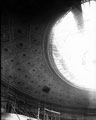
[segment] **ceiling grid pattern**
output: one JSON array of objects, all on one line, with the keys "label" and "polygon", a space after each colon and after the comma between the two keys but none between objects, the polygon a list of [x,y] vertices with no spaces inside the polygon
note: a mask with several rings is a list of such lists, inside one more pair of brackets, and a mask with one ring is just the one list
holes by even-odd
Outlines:
[{"label": "ceiling grid pattern", "polygon": [[[88,106],[89,102],[87,99],[87,94],[85,97],[85,93],[74,88],[73,88],[60,80],[60,78],[53,73],[52,72],[47,65],[43,54],[43,39],[44,31],[47,25],[42,24],[42,22],[35,23],[29,24],[25,22],[21,22],[14,17],[15,18],[10,18],[11,23],[9,25],[9,22],[2,23],[1,30],[2,28],[2,36],[1,40],[2,48],[1,62],[2,62],[1,66],[2,70],[1,69],[2,76],[2,80],[4,75],[5,80],[9,80],[9,83],[15,86],[19,89],[36,98],[53,103],[53,102],[59,104],[69,106],[77,106],[77,105],[81,107],[86,106]],[[84,104],[81,103],[83,102]]]}]

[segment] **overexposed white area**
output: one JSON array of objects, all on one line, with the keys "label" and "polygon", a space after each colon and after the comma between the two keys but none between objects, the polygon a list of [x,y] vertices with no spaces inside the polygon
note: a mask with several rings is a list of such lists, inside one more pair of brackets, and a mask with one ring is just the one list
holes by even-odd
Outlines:
[{"label": "overexposed white area", "polygon": [[10,113],[6,113],[1,115],[1,120],[37,120],[37,119],[26,116],[18,114]]},{"label": "overexposed white area", "polygon": [[88,2],[82,4],[82,9],[83,13],[82,14],[83,24],[82,28],[77,27],[80,26],[79,23],[77,23],[75,18],[74,15],[71,10],[64,16],[57,20],[56,24],[54,25],[50,34],[50,39],[51,37],[50,42],[52,45],[52,54],[54,61],[55,64],[61,75],[62,76],[63,76],[70,82],[77,86],[82,88],[86,88],[89,90],[96,90],[96,2],[94,1],[90,1],[90,3]]}]

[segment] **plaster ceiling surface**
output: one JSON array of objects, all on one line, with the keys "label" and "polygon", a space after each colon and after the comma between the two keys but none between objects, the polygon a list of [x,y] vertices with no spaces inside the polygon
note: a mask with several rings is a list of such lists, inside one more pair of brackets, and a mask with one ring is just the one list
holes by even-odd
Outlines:
[{"label": "plaster ceiling surface", "polygon": [[77,107],[75,106],[82,107],[96,107],[96,97],[94,97],[96,94],[95,92],[91,92],[83,90],[73,87],[69,85],[58,77],[50,67],[47,62],[46,56],[45,55],[43,45],[45,39],[46,41],[45,33],[48,23],[49,22],[43,22],[43,18],[42,20],[38,19],[35,21],[34,19],[29,22],[23,21],[18,17],[10,15],[3,15],[2,17],[1,32],[1,69],[2,79],[18,89],[19,90],[35,98],[52,103],[55,103],[59,105],[66,106],[72,106]]}]

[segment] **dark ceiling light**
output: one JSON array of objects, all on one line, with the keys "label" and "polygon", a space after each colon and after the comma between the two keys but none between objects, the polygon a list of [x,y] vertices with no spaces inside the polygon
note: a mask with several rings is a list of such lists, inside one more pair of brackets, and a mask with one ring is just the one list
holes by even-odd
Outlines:
[{"label": "dark ceiling light", "polygon": [[44,92],[48,94],[50,92],[50,88],[48,86],[44,86],[42,90]]},{"label": "dark ceiling light", "polygon": [[[65,81],[78,88],[80,88],[94,91],[95,89],[96,91],[96,33],[95,35],[96,27],[96,13],[95,15],[96,7],[96,2],[93,0],[89,2],[86,2],[81,5],[81,10],[82,8],[81,14],[77,14],[75,10],[74,12],[73,9],[71,9],[65,14],[59,17],[59,19],[55,21],[55,22],[53,25],[49,35],[48,45],[51,48],[47,47],[48,51],[48,55],[50,63],[55,71],[59,76],[61,79]],[[78,16],[81,15],[83,16]]]}]

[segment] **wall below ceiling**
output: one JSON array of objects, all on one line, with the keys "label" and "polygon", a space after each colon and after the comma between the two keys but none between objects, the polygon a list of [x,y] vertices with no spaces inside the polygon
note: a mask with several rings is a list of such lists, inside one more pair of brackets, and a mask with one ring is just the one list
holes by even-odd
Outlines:
[{"label": "wall below ceiling", "polygon": [[[40,118],[43,119],[44,115],[44,108],[48,108],[47,109],[56,111],[61,113],[60,117],[61,119],[61,120],[66,118],[67,119],[74,119],[72,118],[77,119],[84,120],[86,117],[86,120],[91,120],[89,119],[95,120],[96,118],[96,109],[83,109],[76,107],[78,108],[74,107],[74,108],[69,107],[65,107],[65,108],[59,105],[53,104],[47,103],[49,102],[44,103],[44,102],[37,99],[35,99],[31,97],[28,96],[28,95],[21,92],[15,89],[11,86],[9,86],[9,91],[8,89],[8,85],[6,83],[2,82],[1,89],[2,90],[1,93],[2,93],[1,96],[1,111],[2,113],[6,112],[11,113],[16,113],[21,114],[32,117],[37,118],[38,108],[39,106],[40,108]],[[49,114],[49,116],[51,115],[53,114]]]}]

